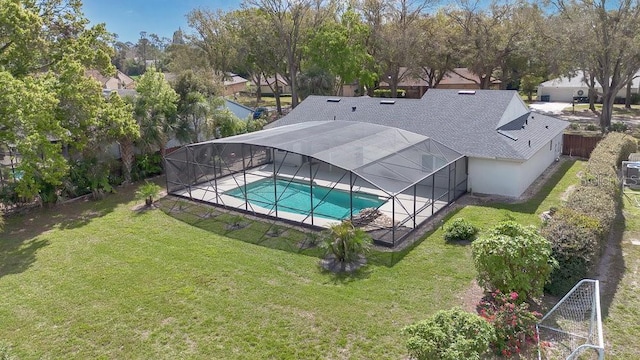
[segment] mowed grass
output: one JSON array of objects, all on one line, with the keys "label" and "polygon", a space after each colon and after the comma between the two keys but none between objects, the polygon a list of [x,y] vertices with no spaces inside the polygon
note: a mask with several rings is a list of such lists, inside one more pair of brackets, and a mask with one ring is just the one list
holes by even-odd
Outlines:
[{"label": "mowed grass", "polygon": [[[319,270],[317,257],[265,247],[233,239],[187,223],[158,210],[140,212],[132,210],[138,202],[132,200],[135,187],[128,187],[98,202],[80,202],[9,218],[0,243],[0,342],[12,346],[12,353],[21,358],[116,358],[287,359],[397,359],[407,357],[402,328],[439,310],[467,304],[466,293],[475,276],[469,247],[443,242],[441,227],[430,233],[415,247],[402,253],[403,259],[384,265],[382,252],[374,254],[378,260],[353,277],[336,276]],[[522,204],[467,206],[447,218],[462,216],[485,228],[509,216],[525,224],[539,224],[538,213],[560,203],[560,197],[569,185],[576,183],[582,162],[565,162],[534,199]]]},{"label": "mowed grass", "polygon": [[607,358],[616,359],[640,359],[640,311],[640,192],[627,191],[623,197],[624,234],[618,249],[620,253],[616,258],[617,275],[621,278],[612,280],[617,282],[617,287],[614,297],[603,303],[604,323],[604,333]]}]

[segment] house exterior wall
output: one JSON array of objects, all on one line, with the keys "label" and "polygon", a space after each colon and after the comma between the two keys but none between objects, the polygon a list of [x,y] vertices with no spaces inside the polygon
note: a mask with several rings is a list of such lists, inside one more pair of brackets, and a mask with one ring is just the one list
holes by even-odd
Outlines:
[{"label": "house exterior wall", "polygon": [[521,165],[520,183],[521,185],[521,193],[525,191],[540,175],[545,170],[561,155],[562,151],[563,134],[560,133],[537,152],[528,160]]},{"label": "house exterior wall", "polygon": [[[553,87],[539,86],[537,93],[537,100],[541,100],[541,96],[546,95],[550,97],[549,101],[554,102],[572,102],[574,96],[578,96],[577,94],[579,90],[582,90],[584,95],[582,96],[587,96],[589,88],[585,86],[583,87]],[[619,91],[615,96],[625,98],[626,96],[626,87]],[[632,88],[632,94],[638,93],[638,88]],[[600,87],[596,87],[596,90],[601,93],[602,89]]]},{"label": "house exterior wall", "polygon": [[520,163],[512,161],[469,157],[468,160],[468,177],[467,190],[470,192],[486,194],[499,195],[511,197],[518,197],[521,193],[519,184],[519,167]]},{"label": "house exterior wall", "polygon": [[233,96],[234,94],[242,92],[246,90],[246,82],[242,83],[237,83],[229,85],[224,86],[225,94],[227,96]]},{"label": "house exterior wall", "polygon": [[559,157],[562,151],[562,133],[559,133],[556,137],[545,145],[528,160],[524,162],[511,161],[498,159],[469,158],[469,170],[468,191],[477,193],[497,195],[512,197],[519,197],[540,175],[550,165]]}]

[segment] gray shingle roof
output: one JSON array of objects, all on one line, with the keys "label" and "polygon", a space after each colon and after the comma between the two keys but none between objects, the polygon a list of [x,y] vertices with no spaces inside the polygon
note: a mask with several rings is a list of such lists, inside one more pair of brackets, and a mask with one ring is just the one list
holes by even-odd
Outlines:
[{"label": "gray shingle roof", "polygon": [[[459,90],[449,90],[431,89],[420,99],[386,99],[362,97],[341,97],[339,102],[328,101],[339,97],[310,96],[286,116],[269,125],[273,127],[311,121],[341,120],[366,122],[398,128],[427,136],[463,154],[472,157],[526,160],[568,126],[567,122],[551,117],[531,112],[519,97],[516,91],[477,90],[472,94],[459,93]],[[396,101],[392,104],[382,104],[383,100]]]}]

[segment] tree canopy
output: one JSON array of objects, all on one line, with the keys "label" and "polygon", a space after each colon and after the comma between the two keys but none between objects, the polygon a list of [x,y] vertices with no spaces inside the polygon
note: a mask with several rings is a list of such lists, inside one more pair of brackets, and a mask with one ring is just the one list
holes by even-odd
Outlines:
[{"label": "tree canopy", "polygon": [[114,131],[114,127],[121,127],[120,132],[127,132],[133,120],[130,114],[120,113],[124,118],[114,118],[105,114],[114,114],[123,109],[124,103],[115,101],[111,102],[103,96],[99,83],[87,75],[87,69],[93,69],[107,75],[115,71],[110,62],[111,50],[108,44],[112,38],[106,31],[104,24],[88,27],[88,21],[82,14],[80,0],[50,0],[36,1],[0,0],[0,86],[3,90],[0,95],[0,146],[15,148],[21,157],[18,167],[22,175],[16,189],[21,196],[32,197],[59,184],[68,171],[67,159],[63,156],[63,149],[82,152],[95,146],[97,142],[106,137],[105,131]]}]

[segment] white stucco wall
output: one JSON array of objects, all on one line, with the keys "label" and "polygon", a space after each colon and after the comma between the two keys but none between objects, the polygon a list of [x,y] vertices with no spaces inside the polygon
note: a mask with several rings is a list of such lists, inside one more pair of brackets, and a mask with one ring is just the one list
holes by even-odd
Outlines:
[{"label": "white stucco wall", "polygon": [[469,192],[517,197],[521,194],[518,184],[519,180],[519,162],[492,159],[476,158],[468,158],[468,180],[467,184]]},{"label": "white stucco wall", "polygon": [[529,185],[539,177],[541,173],[551,165],[562,153],[562,144],[563,134],[561,133],[544,146],[533,156],[526,162],[521,164],[520,169],[520,175],[521,193],[525,191]]},{"label": "white stucco wall", "polygon": [[[550,102],[571,102],[574,96],[577,96],[578,91],[582,90],[584,95],[582,96],[587,96],[588,92],[588,87],[549,87],[539,86],[537,94],[537,100],[541,100],[541,96],[546,95],[550,95]],[[618,92],[616,96],[621,97],[626,97],[626,88],[623,88]],[[638,93],[638,88],[632,88],[632,93]],[[597,87],[596,89],[598,92],[602,92],[601,88]]]},{"label": "white stucco wall", "polygon": [[562,151],[562,132],[540,149],[530,159],[525,162],[521,162],[496,159],[469,158],[469,170],[468,191],[477,193],[499,195],[513,197],[518,197],[539,177],[541,173],[559,157]]}]

